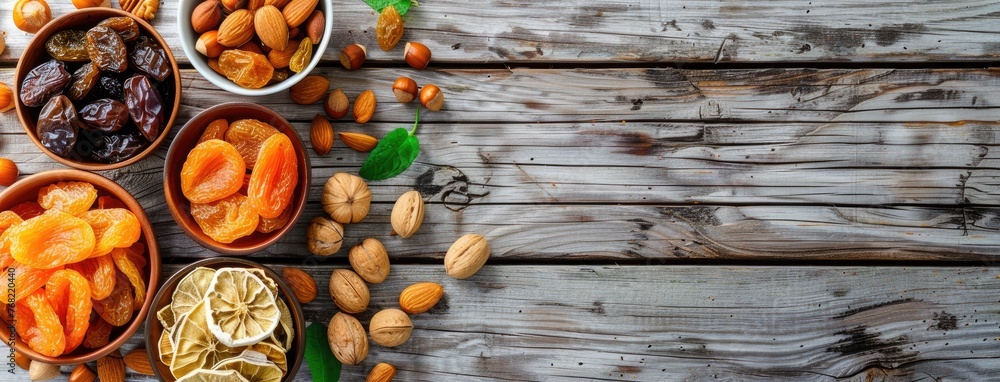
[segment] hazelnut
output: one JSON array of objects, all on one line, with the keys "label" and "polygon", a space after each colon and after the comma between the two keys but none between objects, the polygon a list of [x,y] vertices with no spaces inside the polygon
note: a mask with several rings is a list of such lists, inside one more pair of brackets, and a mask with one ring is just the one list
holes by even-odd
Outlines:
[{"label": "hazelnut", "polygon": [[397,99],[398,100],[403,103],[408,103],[413,101],[417,97],[418,89],[416,82],[412,79],[407,77],[400,77],[396,79],[392,89]]},{"label": "hazelnut", "polygon": [[438,111],[442,108],[444,100],[442,91],[437,86],[429,84],[420,89],[419,97],[421,104],[432,111]]},{"label": "hazelnut", "polygon": [[12,15],[15,26],[21,30],[30,33],[36,33],[46,24],[52,19],[51,11],[46,1],[42,0],[18,0],[12,10]]},{"label": "hazelnut", "polygon": [[201,35],[197,41],[195,47],[196,51],[210,58],[214,58],[219,57],[226,48],[218,43],[218,30],[211,30]]},{"label": "hazelnut", "polygon": [[310,223],[307,230],[307,243],[309,251],[319,256],[328,256],[337,252],[342,247],[344,229],[341,224],[326,217],[316,217]]},{"label": "hazelnut", "polygon": [[366,49],[363,45],[357,44],[351,44],[343,49],[340,55],[340,63],[348,70],[355,70],[361,67],[366,58]]},{"label": "hazelnut", "polygon": [[431,51],[423,44],[416,42],[408,42],[405,46],[404,53],[404,60],[412,67],[419,70],[425,69],[428,65],[431,59]]},{"label": "hazelnut", "polygon": [[209,0],[203,2],[196,7],[191,17],[192,28],[198,33],[204,33],[218,28],[222,19],[222,14],[219,1],[215,0]]}]

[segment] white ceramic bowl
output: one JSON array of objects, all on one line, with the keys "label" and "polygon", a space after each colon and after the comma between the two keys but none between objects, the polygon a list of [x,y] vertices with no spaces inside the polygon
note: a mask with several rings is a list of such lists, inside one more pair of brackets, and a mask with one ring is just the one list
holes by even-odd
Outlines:
[{"label": "white ceramic bowl", "polygon": [[331,37],[332,23],[332,0],[320,0],[316,8],[323,11],[325,19],[325,32],[319,44],[314,46],[313,57],[306,69],[291,76],[286,80],[272,85],[268,85],[258,89],[249,89],[239,86],[224,76],[217,73],[208,66],[208,58],[195,50],[195,44],[199,36],[193,29],[191,22],[191,16],[193,9],[204,0],[179,0],[177,19],[178,32],[183,50],[191,63],[201,75],[220,88],[235,94],[251,96],[260,96],[273,94],[287,89],[302,80],[318,65],[323,54],[326,50]]}]

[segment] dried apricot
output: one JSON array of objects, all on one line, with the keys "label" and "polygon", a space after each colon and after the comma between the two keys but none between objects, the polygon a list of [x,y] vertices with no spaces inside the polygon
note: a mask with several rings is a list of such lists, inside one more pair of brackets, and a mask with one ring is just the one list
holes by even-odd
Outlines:
[{"label": "dried apricot", "polygon": [[243,183],[239,191],[239,193],[243,194],[247,194],[251,177],[251,173],[244,174],[244,178]]},{"label": "dried apricot", "polygon": [[66,338],[65,353],[71,352],[82,343],[86,332],[89,327],[89,321],[92,309],[91,290],[87,280],[78,272],[66,269],[55,272],[49,279],[45,287],[46,296],[49,302],[61,320]]},{"label": "dried apricot", "polygon": [[291,206],[288,206],[282,211],[278,217],[269,219],[267,218],[261,217],[257,228],[257,232],[265,233],[269,233],[279,229],[285,226],[289,220],[291,215]]},{"label": "dried apricot", "polygon": [[191,214],[204,233],[214,240],[221,243],[230,243],[238,239],[249,235],[254,232],[259,222],[259,217],[255,210],[251,208],[247,197],[237,193],[218,201],[205,204],[192,203],[191,208]]},{"label": "dried apricot", "polygon": [[218,119],[209,123],[205,130],[202,134],[198,142],[199,143],[212,139],[217,139],[224,140],[225,134],[229,127],[228,121],[224,119]]},{"label": "dried apricot", "polygon": [[116,279],[115,264],[110,254],[97,257],[88,258],[80,262],[66,265],[66,268],[74,270],[78,272],[88,281],[91,291],[93,299],[98,300],[106,298],[111,294],[114,288]]},{"label": "dried apricot", "polygon": [[97,200],[97,204],[99,209],[124,208],[128,207],[120,200],[114,197],[105,195],[106,196],[99,196]]},{"label": "dried apricot", "polygon": [[87,258],[93,252],[96,241],[94,231],[88,223],[81,219],[58,210],[53,210],[35,218],[29,219],[20,224],[9,229],[10,252],[14,259],[21,263],[35,268],[48,269],[70,263],[75,263]]},{"label": "dried apricot", "polygon": [[93,228],[96,239],[96,243],[92,253],[89,257],[96,257],[108,254],[115,248],[125,248],[130,246],[138,240],[141,233],[141,228],[138,219],[131,211],[121,208],[113,208],[111,209],[97,209],[78,214],[79,218],[85,221]]},{"label": "dried apricot", "polygon": [[91,349],[102,347],[109,343],[110,336],[113,326],[109,323],[99,316],[93,316],[88,329],[86,332],[82,345],[84,348]]},{"label": "dried apricot", "polygon": [[126,250],[121,248],[116,248],[111,252],[111,256],[120,272],[126,276],[133,287],[134,291],[134,302],[140,304],[144,303],[145,299],[146,286],[142,274],[129,257]]},{"label": "dried apricot", "polygon": [[295,150],[290,139],[285,134],[276,134],[267,139],[261,147],[258,159],[252,172],[248,190],[248,196],[250,205],[261,217],[270,219],[277,218],[289,204],[294,190],[298,181],[297,163]]},{"label": "dried apricot", "polygon": [[146,249],[145,245],[142,241],[138,241],[126,249],[129,258],[136,267],[141,270],[144,269],[147,263],[146,259],[144,255]]},{"label": "dried apricot", "polygon": [[271,125],[256,119],[244,119],[234,121],[226,132],[225,140],[234,146],[242,157],[247,169],[253,169],[258,157],[258,153],[265,140],[274,135],[279,134],[279,131]]},{"label": "dried apricot", "polygon": [[10,227],[14,225],[22,223],[23,219],[19,215],[12,211],[6,211],[0,212],[0,233],[4,232]]},{"label": "dried apricot", "polygon": [[119,273],[115,282],[115,286],[113,291],[107,298],[99,300],[94,300],[93,309],[102,318],[113,326],[122,326],[126,324],[131,320],[133,311],[133,296],[130,288],[131,284],[125,276]]},{"label": "dried apricot", "polygon": [[43,287],[54,272],[63,269],[62,266],[50,269],[37,269],[14,261],[7,269],[5,273],[14,275],[14,283],[8,283],[8,292],[7,296],[15,296],[15,300],[21,300]]},{"label": "dried apricot", "polygon": [[239,190],[245,170],[245,163],[239,152],[230,143],[220,140],[213,139],[199,144],[189,152],[181,170],[181,188],[185,197],[193,203],[208,203],[219,200],[231,195]]},{"label": "dried apricot", "polygon": [[9,210],[12,211],[19,215],[21,218],[26,220],[40,215],[44,213],[45,209],[40,206],[37,202],[33,201],[28,201],[16,205]]},{"label": "dried apricot", "polygon": [[55,357],[62,355],[66,347],[66,337],[60,319],[51,305],[48,301],[44,290],[37,290],[16,305],[15,318],[15,329],[27,345],[37,352],[46,356]]},{"label": "dried apricot", "polygon": [[40,189],[38,195],[38,204],[47,210],[60,210],[69,214],[74,215],[84,212],[90,209],[97,197],[97,191],[92,184],[84,182],[59,182]]}]

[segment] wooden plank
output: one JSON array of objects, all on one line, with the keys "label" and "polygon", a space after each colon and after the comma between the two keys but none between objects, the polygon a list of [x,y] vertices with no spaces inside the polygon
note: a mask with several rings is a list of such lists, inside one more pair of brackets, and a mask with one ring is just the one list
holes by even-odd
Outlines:
[{"label": "wooden plank", "polygon": [[[769,1],[750,4],[719,0],[693,2],[633,1],[615,0],[596,3],[579,0],[554,2],[515,0],[472,5],[459,0],[442,0],[423,3],[408,14],[403,41],[420,40],[433,49],[435,66],[457,63],[650,62],[690,63],[851,61],[870,62],[929,61],[991,61],[997,59],[996,25],[990,22],[1000,10],[1000,4],[986,0],[947,2],[904,0],[889,2],[845,0],[835,2]],[[342,46],[359,42],[369,47],[369,64],[402,63],[402,47],[386,53],[376,48],[374,28],[377,17],[364,3],[356,2],[336,2],[331,45],[324,58],[335,60]],[[8,31],[8,52],[0,56],[0,62],[13,63],[32,36],[15,29],[10,14],[14,1],[0,3],[0,30]],[[176,54],[184,60],[175,25],[178,1],[163,1],[153,23]],[[55,1],[50,4],[56,17],[74,10],[69,2]]]},{"label": "wooden plank", "polygon": [[[999,287],[996,268],[798,267],[647,266],[643,267],[591,266],[488,266],[468,281],[449,279],[438,265],[396,265],[385,283],[371,286],[372,303],[359,317],[364,325],[380,309],[395,307],[399,291],[413,282],[434,281],[445,285],[445,299],[430,312],[412,317],[415,329],[409,341],[396,349],[372,345],[370,355],[359,367],[345,367],[341,380],[360,381],[376,362],[388,362],[399,368],[397,379],[409,381],[633,380],[646,381],[719,379],[749,381],[798,380],[862,380],[883,375],[889,380],[996,380],[1000,362],[995,356],[1000,313],[994,308]],[[305,306],[306,320],[326,323],[337,309],[325,294]],[[326,291],[331,267],[306,267],[315,278],[321,291]],[[308,371],[303,371],[295,381],[308,381]],[[24,380],[26,373],[20,370],[16,380]],[[139,345],[138,336],[126,349]],[[179,266],[166,266],[167,275]]]}]

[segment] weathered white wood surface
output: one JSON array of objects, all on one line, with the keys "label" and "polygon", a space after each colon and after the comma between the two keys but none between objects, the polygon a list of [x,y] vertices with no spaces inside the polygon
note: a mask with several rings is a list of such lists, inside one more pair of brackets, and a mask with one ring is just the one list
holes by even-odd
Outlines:
[{"label": "weathered white wood surface", "polygon": [[[686,63],[855,61],[860,62],[943,61],[994,61],[1000,52],[995,36],[1000,29],[993,21],[1000,10],[1000,4],[992,0],[947,1],[905,0],[874,2],[862,0],[820,1],[781,0],[752,2],[723,0],[699,1],[662,0],[562,1],[501,0],[471,4],[460,0],[436,0],[423,2],[408,15],[403,41],[420,40],[433,50],[436,64],[467,63],[650,62]],[[334,0],[334,26],[330,48],[324,57],[335,59],[343,46],[357,42],[368,46],[371,63],[402,63],[402,47],[386,53],[378,49],[373,33],[377,16],[361,0]],[[14,62],[31,36],[15,29],[10,14],[14,0],[0,2],[0,29],[7,31],[11,49],[0,57],[0,62]],[[153,23],[175,52],[181,52],[175,22],[179,0],[164,0]],[[75,10],[69,1],[49,1],[55,16]]]},{"label": "weathered white wood surface", "polygon": [[[396,265],[385,283],[371,286],[372,304],[359,317],[364,325],[380,309],[396,307],[398,292],[413,282],[434,281],[445,285],[445,299],[430,312],[412,317],[415,329],[409,341],[397,349],[374,346],[363,365],[344,368],[343,381],[360,381],[377,362],[388,362],[398,367],[400,381],[517,381],[586,380],[644,381],[717,380],[763,381],[784,380],[813,381],[934,380],[997,381],[1000,314],[995,307],[1000,287],[996,268],[811,267],[641,266],[488,266],[467,281],[447,278],[440,265]],[[331,266],[307,267],[317,281],[322,295],[304,308],[308,321],[327,322],[336,310],[326,292]],[[303,370],[295,381],[309,381],[307,370]],[[123,349],[141,345],[138,337]],[[27,380],[20,369],[14,380]],[[166,275],[179,268],[168,265]],[[135,381],[152,380],[133,375]]]}]

